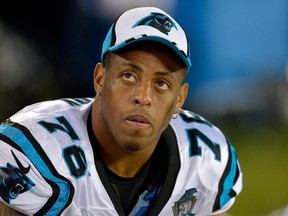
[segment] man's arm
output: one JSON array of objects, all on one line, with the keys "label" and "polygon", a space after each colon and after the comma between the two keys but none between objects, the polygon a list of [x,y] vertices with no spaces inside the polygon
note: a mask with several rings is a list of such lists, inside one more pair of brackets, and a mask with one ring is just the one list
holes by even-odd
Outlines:
[{"label": "man's arm", "polygon": [[21,216],[24,215],[12,209],[6,205],[0,202],[0,215],[11,216]]}]

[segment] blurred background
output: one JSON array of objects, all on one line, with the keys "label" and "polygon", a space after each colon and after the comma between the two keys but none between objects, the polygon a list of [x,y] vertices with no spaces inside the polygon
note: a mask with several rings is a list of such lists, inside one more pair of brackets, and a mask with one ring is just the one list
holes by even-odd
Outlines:
[{"label": "blurred background", "polygon": [[161,8],[173,16],[185,29],[190,40],[192,67],[187,78],[190,85],[189,96],[184,107],[202,115],[220,128],[228,136],[235,147],[244,173],[244,188],[230,212],[234,216],[250,215],[257,216],[288,215],[286,207],[288,203],[288,132],[288,90],[287,86],[288,64],[288,0],[244,0],[240,1],[230,0],[180,0],[144,0],[123,0],[119,1],[107,0],[17,1],[10,0],[0,2],[0,121],[4,120],[25,106],[36,102],[66,97],[93,97],[93,68],[100,58],[102,42],[113,20],[127,9],[139,6],[155,6]]}]

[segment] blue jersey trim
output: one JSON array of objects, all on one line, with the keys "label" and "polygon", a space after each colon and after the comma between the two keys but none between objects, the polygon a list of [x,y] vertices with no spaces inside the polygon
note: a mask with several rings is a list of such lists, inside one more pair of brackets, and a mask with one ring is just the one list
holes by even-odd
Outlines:
[{"label": "blue jersey trim", "polygon": [[227,140],[229,155],[227,165],[221,178],[219,184],[218,193],[214,204],[213,211],[213,212],[222,208],[233,198],[236,196],[236,192],[232,189],[239,176],[239,171],[236,152],[233,146]]},{"label": "blue jersey trim", "polygon": [[224,179],[223,192],[220,198],[220,206],[221,208],[231,199],[230,194],[231,191],[234,185],[234,180],[236,175],[237,159],[236,153],[234,147],[231,145],[229,145],[229,147],[231,155],[231,162],[230,171],[225,180]]}]

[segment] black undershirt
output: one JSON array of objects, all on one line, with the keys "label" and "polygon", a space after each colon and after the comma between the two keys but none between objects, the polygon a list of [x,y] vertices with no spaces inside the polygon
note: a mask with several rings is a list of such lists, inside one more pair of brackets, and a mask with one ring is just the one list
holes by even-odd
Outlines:
[{"label": "black undershirt", "polygon": [[[156,184],[162,184],[163,179],[165,175],[166,171],[165,161],[167,161],[167,151],[164,139],[161,138],[157,145],[155,150],[151,157],[143,166],[134,177],[128,178],[121,177],[112,172],[111,170],[102,163],[103,167],[115,194],[125,214],[128,215],[131,211],[135,205],[137,201],[139,196],[146,190],[152,189]],[[99,155],[97,146],[99,145],[97,140],[94,134],[92,129],[91,118],[91,114],[90,114],[87,122],[89,137],[93,148],[94,154],[99,159]]]}]

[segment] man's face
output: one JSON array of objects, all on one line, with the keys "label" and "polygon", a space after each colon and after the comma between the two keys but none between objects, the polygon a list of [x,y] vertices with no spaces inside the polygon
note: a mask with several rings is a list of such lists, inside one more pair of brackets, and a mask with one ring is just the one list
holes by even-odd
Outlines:
[{"label": "man's face", "polygon": [[109,65],[105,67],[101,66],[99,73],[101,77],[97,83],[101,83],[101,88],[99,85],[95,88],[101,89],[101,105],[101,117],[106,128],[112,135],[117,143],[121,145],[124,149],[131,151],[138,151],[144,149],[152,143],[156,144],[162,133],[168,125],[173,114],[183,105],[187,92],[188,88],[187,84],[182,85],[185,74],[185,68],[170,54],[163,50],[157,50],[152,47],[143,49],[132,49],[116,54],[112,54],[109,61]]}]

